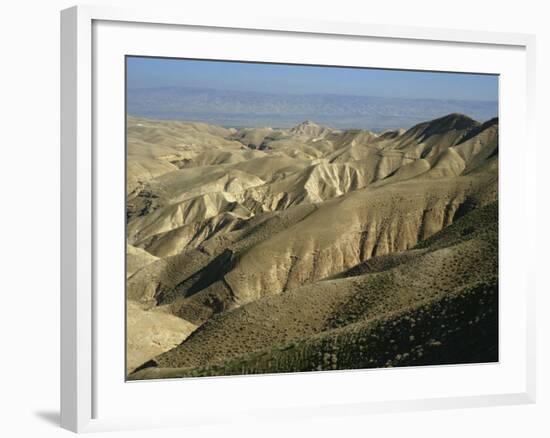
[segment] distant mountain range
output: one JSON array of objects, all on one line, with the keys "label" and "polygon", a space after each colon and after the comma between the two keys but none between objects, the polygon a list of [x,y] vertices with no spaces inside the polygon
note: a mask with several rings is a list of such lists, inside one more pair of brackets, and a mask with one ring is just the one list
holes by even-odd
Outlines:
[{"label": "distant mountain range", "polygon": [[127,114],[134,116],[168,120],[195,120],[230,127],[250,127],[267,126],[284,128],[293,126],[307,119],[312,119],[333,128],[358,128],[379,131],[386,129],[408,128],[422,121],[432,119],[442,114],[455,113],[464,113],[477,120],[486,120],[498,115],[498,101],[439,100],[435,99],[414,99],[326,94],[298,95],[188,88],[163,87],[163,88],[128,89],[127,96]]}]

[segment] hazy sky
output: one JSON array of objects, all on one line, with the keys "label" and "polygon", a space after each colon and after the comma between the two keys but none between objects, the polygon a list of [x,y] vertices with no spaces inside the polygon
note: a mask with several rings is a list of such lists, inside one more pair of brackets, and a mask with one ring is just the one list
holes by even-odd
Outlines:
[{"label": "hazy sky", "polygon": [[498,101],[498,77],[494,75],[487,75],[455,73],[443,73],[355,68],[301,66],[278,64],[262,64],[234,62],[202,61],[157,58],[127,57],[127,88],[182,87],[208,88],[220,90],[247,91],[293,94],[340,94],[344,95],[410,98],[474,100]]}]

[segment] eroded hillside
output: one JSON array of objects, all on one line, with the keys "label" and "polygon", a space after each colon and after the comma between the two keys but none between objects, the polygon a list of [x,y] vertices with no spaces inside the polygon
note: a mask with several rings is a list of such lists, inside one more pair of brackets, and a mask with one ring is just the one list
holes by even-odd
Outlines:
[{"label": "eroded hillside", "polygon": [[[128,356],[144,360],[129,379],[227,374],[342,369],[434,363],[456,363],[497,360],[498,238],[498,119],[480,123],[457,113],[401,130],[376,133],[364,130],[336,130],[307,121],[291,129],[257,128],[229,129],[198,123],[128,119],[127,208],[127,284],[128,316],[134,330],[129,331]],[[136,368],[135,359],[128,366],[129,373]],[[150,325],[160,336],[150,336]]]}]

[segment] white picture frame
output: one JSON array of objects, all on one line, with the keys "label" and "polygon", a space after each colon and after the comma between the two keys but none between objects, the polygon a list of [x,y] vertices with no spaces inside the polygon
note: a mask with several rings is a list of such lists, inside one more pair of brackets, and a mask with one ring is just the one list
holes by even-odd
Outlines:
[{"label": "white picture frame", "polygon": [[[505,112],[512,98],[519,107],[514,114],[522,118],[514,129],[503,126],[504,139],[522,134],[526,153],[519,172],[520,187],[512,189],[502,180],[500,191],[524,200],[525,209],[501,209],[503,239],[517,221],[521,221],[527,231],[528,245],[534,245],[535,216],[534,131],[534,68],[535,38],[531,35],[348,23],[269,18],[226,22],[223,17],[189,16],[184,11],[140,10],[87,6],[78,6],[61,11],[61,364],[61,426],[76,432],[205,424],[213,420],[199,405],[192,416],[183,407],[167,412],[162,407],[146,416],[106,408],[106,393],[113,405],[122,404],[121,392],[105,392],[109,382],[120,380],[120,388],[131,388],[128,398],[142,393],[168,393],[178,382],[124,382],[123,372],[107,370],[106,354],[97,354],[104,348],[118,348],[120,343],[106,346],[104,331],[110,320],[101,309],[106,299],[98,299],[98,291],[114,274],[102,269],[104,245],[98,238],[104,228],[106,213],[123,215],[113,210],[117,197],[112,199],[111,208],[97,208],[104,200],[105,188],[119,180],[95,149],[98,142],[117,129],[97,128],[101,123],[105,101],[96,88],[106,66],[101,57],[119,56],[127,50],[120,44],[124,39],[117,26],[129,26],[134,35],[139,35],[140,28],[148,27],[150,35],[182,30],[207,34],[232,31],[251,40],[267,33],[270,38],[348,38],[358,44],[363,40],[382,41],[387,45],[436,46],[451,44],[466,52],[481,47],[502,57],[491,72],[501,74],[498,65],[516,59],[505,88],[510,90],[510,96],[501,102]],[[515,386],[504,386],[505,373],[497,378],[485,393],[475,393],[466,389],[452,393],[432,392],[430,396],[418,396],[413,392],[392,393],[389,397],[363,398],[344,391],[331,400],[307,391],[323,383],[331,392],[332,385],[352,385],[359,374],[340,374],[337,381],[322,373],[279,377],[269,376],[193,379],[186,390],[198,387],[209,394],[222,388],[246,392],[262,386],[275,391],[277,387],[303,385],[299,392],[306,394],[295,404],[285,403],[275,392],[270,404],[261,398],[230,413],[209,405],[210,413],[219,413],[216,421],[224,421],[229,413],[234,418],[276,418],[352,414],[529,403],[535,401],[535,344],[534,273],[526,262],[513,277],[519,298],[510,311],[518,312],[517,365],[508,376]],[[458,371],[416,370],[415,379],[446,379],[465,368],[472,375],[483,372],[496,375],[498,369],[481,371],[477,367],[457,366]],[[460,59],[453,64],[442,59],[432,59],[430,66],[435,70],[446,61],[447,69],[459,69]],[[394,370],[391,379],[407,379],[407,370]],[[114,309],[121,309],[124,292],[115,285],[113,295],[122,294]],[[502,154],[503,176],[510,157]],[[506,329],[510,320],[503,317],[500,327]],[[372,380],[377,371],[360,374]],[[505,272],[506,256],[501,259],[501,273]],[[124,162],[114,161],[113,166],[123,168]],[[125,249],[115,246],[123,259]],[[153,37],[149,50],[154,50],[156,44]],[[103,23],[105,31],[94,27]],[[510,241],[510,247],[518,246],[518,242]],[[106,49],[106,38],[112,48]],[[121,107],[118,101],[113,110]]]}]

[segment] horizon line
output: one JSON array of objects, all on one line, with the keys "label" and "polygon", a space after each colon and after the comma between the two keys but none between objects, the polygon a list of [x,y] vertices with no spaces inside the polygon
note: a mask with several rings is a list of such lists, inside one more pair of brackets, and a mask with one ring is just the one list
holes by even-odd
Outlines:
[{"label": "horizon line", "polygon": [[498,115],[482,120],[477,119],[465,113],[455,112],[447,113],[441,116],[419,122],[407,127],[399,126],[401,127],[379,129],[363,127],[358,127],[338,128],[321,122],[317,122],[313,119],[306,119],[286,127],[273,125],[232,125],[216,123],[212,123],[207,121],[196,119],[183,119],[167,118],[169,119],[156,118],[134,115],[126,112],[126,117],[131,117],[137,119],[142,119],[150,121],[166,122],[195,123],[201,123],[212,126],[216,126],[224,128],[245,129],[249,128],[254,129],[268,128],[275,129],[290,129],[301,125],[308,122],[336,131],[341,131],[360,130],[369,131],[373,133],[380,133],[388,131],[395,131],[403,129],[407,131],[417,126],[428,123],[454,115],[464,116],[481,125],[483,125],[495,119],[500,120]]},{"label": "horizon line", "polygon": [[277,96],[329,96],[371,98],[398,100],[420,100],[435,101],[458,102],[471,102],[498,103],[499,99],[490,100],[484,99],[467,99],[447,98],[425,97],[411,97],[389,96],[355,94],[333,93],[274,93],[252,90],[220,89],[216,88],[180,86],[175,85],[173,86],[136,87],[127,87],[125,91],[146,90],[158,90],[177,89],[196,90],[221,92],[246,93],[262,95]]}]

